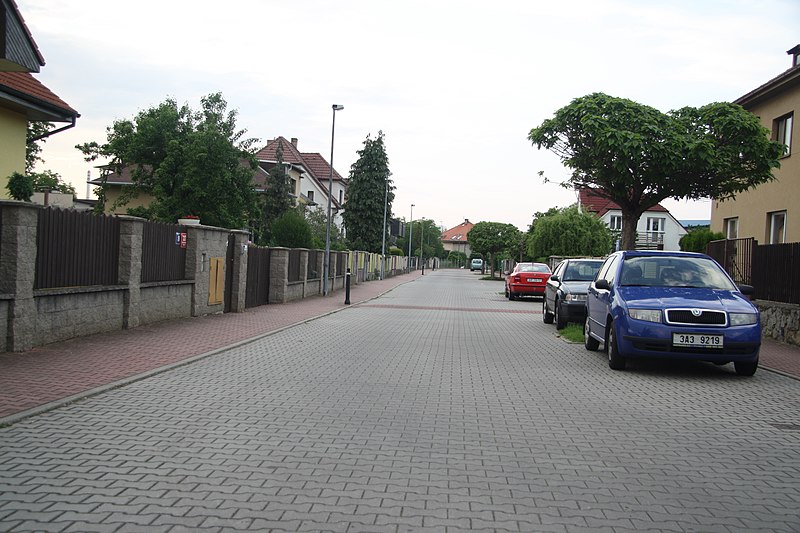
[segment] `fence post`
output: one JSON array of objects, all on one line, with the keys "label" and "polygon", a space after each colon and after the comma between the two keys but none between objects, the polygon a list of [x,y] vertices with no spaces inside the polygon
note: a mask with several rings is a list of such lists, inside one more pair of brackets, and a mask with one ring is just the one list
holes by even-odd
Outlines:
[{"label": "fence post", "polygon": [[33,293],[37,258],[38,206],[22,202],[2,201],[0,205],[2,212],[1,240],[2,256],[0,263],[0,294],[7,294],[13,297],[9,304],[8,323],[2,325],[8,333],[0,343],[0,348],[4,343],[8,351],[21,352],[33,348],[37,312]]},{"label": "fence post", "polygon": [[271,248],[270,265],[270,285],[268,303],[286,303],[287,299],[288,285],[289,249],[281,247]]},{"label": "fence post", "polygon": [[246,295],[249,233],[241,230],[234,230],[230,232],[234,235],[234,248],[232,272],[226,273],[226,277],[229,273],[232,277],[231,312],[244,312],[246,307]]},{"label": "fence post", "polygon": [[318,287],[318,295],[322,295],[323,287],[322,281],[321,281],[324,276],[324,250],[320,250],[316,255],[317,259],[316,260],[316,269],[319,274],[318,275],[320,281]]},{"label": "fence post", "polygon": [[307,291],[308,289],[308,273],[309,251],[308,249],[300,249],[300,280],[302,283],[302,299],[306,298],[308,295]]},{"label": "fence post", "polygon": [[123,297],[123,329],[130,329],[140,326],[141,279],[143,232],[144,219],[120,214],[120,233],[119,248],[118,283],[127,287]]}]

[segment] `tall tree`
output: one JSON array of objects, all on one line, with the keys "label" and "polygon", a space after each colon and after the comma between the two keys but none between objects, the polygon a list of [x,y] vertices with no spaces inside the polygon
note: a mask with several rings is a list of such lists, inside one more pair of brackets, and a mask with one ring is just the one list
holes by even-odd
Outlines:
[{"label": "tall tree", "polygon": [[[318,249],[324,249],[325,245],[327,225],[327,219],[326,210],[309,207],[305,209],[305,218],[310,227],[312,235],[312,247]],[[344,240],[340,231],[336,224],[332,224],[330,234],[331,250],[346,250],[346,246]]]},{"label": "tall tree", "polygon": [[608,254],[612,247],[612,234],[606,224],[600,219],[592,214],[580,210],[575,206],[546,213],[535,221],[528,240],[528,251],[531,256],[541,260],[553,255],[560,256],[602,256]]},{"label": "tall tree", "polygon": [[666,113],[630,100],[594,93],[574,100],[530,132],[528,138],[536,147],[549,149],[559,156],[563,164],[572,170],[572,175],[564,185],[570,188],[595,188],[597,194],[618,204],[622,213],[622,249],[634,249],[637,223],[643,213],[664,199],[728,198],[773,179],[772,169],[778,167],[783,148],[780,143],[769,140],[769,132],[760,124],[759,119],[736,104],[714,103],[698,108],[687,107]]},{"label": "tall tree", "polygon": [[94,161],[100,158],[109,160],[108,169],[118,172],[127,167],[132,168],[133,187],[122,200],[123,204],[143,191],[154,198],[148,209],[156,220],[173,221],[184,215],[197,215],[205,224],[229,228],[244,228],[252,218],[256,204],[252,178],[257,165],[253,149],[256,139],[244,139],[245,131],[236,129],[237,111],[227,111],[227,104],[219,92],[201,98],[201,110],[193,111],[187,104],[179,107],[174,99],[168,99],[159,105],[140,112],[135,118],[115,121],[107,130],[106,143],[89,142],[75,147],[83,152],[87,161]]},{"label": "tall tree", "polygon": [[468,234],[468,242],[472,251],[489,258],[491,276],[494,277],[495,259],[501,254],[506,253],[513,256],[518,249],[521,238],[521,232],[514,225],[496,222],[480,222],[475,224]]},{"label": "tall tree", "polygon": [[267,179],[267,186],[263,198],[263,218],[264,222],[263,235],[263,244],[268,244],[272,242],[273,230],[273,226],[276,220],[293,207],[293,201],[290,195],[293,191],[291,190],[290,181],[283,160],[283,153],[282,142],[278,140],[278,146],[276,150],[276,164],[270,169]]},{"label": "tall tree", "polygon": [[[348,188],[343,216],[348,241],[352,249],[374,252],[381,252],[383,238],[387,231],[389,219],[391,215],[394,192],[384,140],[384,134],[380,130],[374,139],[368,135],[361,150],[357,152],[360,158],[351,166],[349,177],[350,181]],[[386,225],[384,225],[384,212],[386,212]]]}]

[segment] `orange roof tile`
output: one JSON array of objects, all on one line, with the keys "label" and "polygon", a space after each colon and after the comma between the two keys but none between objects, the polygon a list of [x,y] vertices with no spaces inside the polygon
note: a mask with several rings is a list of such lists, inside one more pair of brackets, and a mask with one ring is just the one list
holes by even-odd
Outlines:
[{"label": "orange roof tile", "polygon": [[71,107],[35,78],[30,73],[24,72],[0,72],[0,90],[15,94],[19,97],[33,104],[42,105],[49,108],[53,111],[71,118],[80,116],[78,112]]}]

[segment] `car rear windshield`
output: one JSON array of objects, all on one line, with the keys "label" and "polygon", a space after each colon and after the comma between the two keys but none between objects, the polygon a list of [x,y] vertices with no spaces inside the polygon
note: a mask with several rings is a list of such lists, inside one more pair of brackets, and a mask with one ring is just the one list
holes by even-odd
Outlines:
[{"label": "car rear windshield", "polygon": [[696,288],[706,288],[724,290],[736,290],[736,286],[732,284],[730,280],[722,269],[713,260],[701,257],[675,256],[670,257],[646,256],[626,257],[623,263],[620,275],[620,285],[625,286],[685,287]]},{"label": "car rear windshield", "polygon": [[517,267],[519,272],[532,272],[545,273],[549,273],[550,271],[548,266],[543,264],[521,264]]}]

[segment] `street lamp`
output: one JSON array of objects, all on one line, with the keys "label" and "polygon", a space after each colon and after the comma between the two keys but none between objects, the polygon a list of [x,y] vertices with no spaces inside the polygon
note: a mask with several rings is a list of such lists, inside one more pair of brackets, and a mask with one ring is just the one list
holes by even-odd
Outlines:
[{"label": "street lamp", "polygon": [[411,238],[413,233],[413,208],[415,204],[411,204],[410,226],[409,227],[408,250],[408,269],[410,273],[411,267],[411,256],[412,242]]},{"label": "street lamp", "polygon": [[328,293],[328,283],[330,264],[330,243],[331,221],[331,206],[333,191],[332,192],[333,170],[334,140],[336,111],[343,110],[345,106],[334,104],[331,109],[333,114],[332,121],[331,146],[330,168],[328,184],[327,213],[326,237],[324,257],[323,280],[323,294],[325,297]]},{"label": "street lamp", "polygon": [[384,211],[382,231],[382,258],[380,274],[380,279],[383,280],[384,279],[385,259],[386,235],[387,231],[386,224],[387,211],[388,199],[388,176],[386,176],[385,183],[385,194]]},{"label": "street lamp", "polygon": [[424,219],[421,220],[420,249],[420,265],[424,275],[423,253],[423,246],[424,230],[425,228],[424,223]]}]

